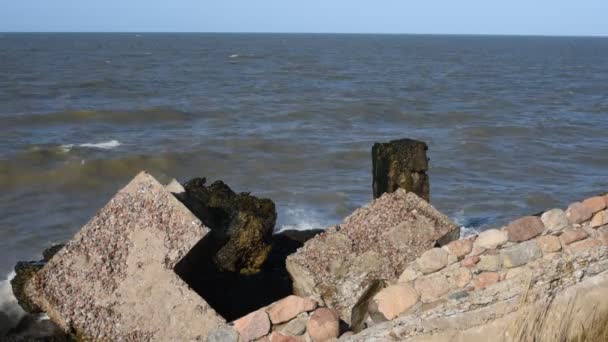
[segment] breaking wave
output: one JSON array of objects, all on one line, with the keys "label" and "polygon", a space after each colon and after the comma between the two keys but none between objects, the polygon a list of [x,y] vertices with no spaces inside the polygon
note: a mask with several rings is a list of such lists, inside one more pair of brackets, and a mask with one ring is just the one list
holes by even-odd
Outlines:
[{"label": "breaking wave", "polygon": [[15,277],[15,272],[13,271],[7,276],[6,280],[0,281],[0,336],[5,335],[10,329],[14,327],[25,314],[25,313],[19,305],[13,294],[10,282]]},{"label": "breaking wave", "polygon": [[85,143],[76,145],[72,144],[66,144],[61,146],[61,147],[65,152],[69,152],[74,146],[76,146],[84,148],[89,148],[98,149],[109,150],[118,147],[122,145],[118,140],[109,140],[111,141],[107,141],[98,143]]},{"label": "breaking wave", "polygon": [[296,230],[300,231],[316,229],[323,229],[329,225],[326,219],[323,219],[322,215],[315,211],[302,208],[289,208],[284,211],[279,219],[284,223],[275,230],[275,233],[279,233],[288,230]]}]

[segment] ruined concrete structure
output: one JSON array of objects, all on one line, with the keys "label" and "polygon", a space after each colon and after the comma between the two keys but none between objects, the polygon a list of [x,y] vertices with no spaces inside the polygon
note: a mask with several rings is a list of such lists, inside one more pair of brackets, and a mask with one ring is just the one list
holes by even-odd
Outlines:
[{"label": "ruined concrete structure", "polygon": [[225,321],[175,273],[173,268],[209,231],[188,209],[150,175],[146,173],[141,173],[121,190],[32,279],[25,288],[30,298],[56,323],[65,330],[87,338],[106,341],[128,340],[132,341],[155,340],[159,341],[178,340],[203,340],[211,330]]},{"label": "ruined concrete structure", "polygon": [[430,189],[429,178],[426,172],[428,171],[428,159],[426,153],[428,148],[425,142],[409,139],[401,139],[383,143],[375,143],[372,148],[372,155],[373,197],[378,198],[385,192],[391,193],[400,188],[416,194],[423,199],[428,202],[430,198]]},{"label": "ruined concrete structure", "polygon": [[458,226],[426,202],[413,193],[398,188],[394,193],[386,193],[366,207],[360,208],[344,220],[342,224],[332,227],[310,240],[294,254],[287,258],[287,268],[293,280],[295,293],[302,296],[309,296],[328,306],[337,310],[344,321],[350,323],[352,310],[357,301],[375,280],[396,278],[408,264],[422,253],[438,244],[442,245],[459,238],[460,230]]},{"label": "ruined concrete structure", "polygon": [[[199,269],[201,257],[211,260],[214,253],[204,254],[209,229],[178,200],[184,189],[174,182],[166,189],[147,173],[140,173],[125,187],[58,252],[56,248],[44,258],[49,261],[28,280],[24,279],[26,299],[46,313],[62,329],[73,337],[90,341],[168,341],[172,340],[221,342],[278,341],[482,341],[561,340],[592,331],[598,315],[608,314],[608,196],[597,196],[572,204],[565,210],[553,209],[539,215],[519,218],[498,229],[489,229],[474,236],[459,239],[459,227],[415,194],[401,189],[383,195],[346,218],[342,224],[330,228],[309,240],[287,259],[287,268],[292,279],[295,294],[254,308],[227,320],[202,295],[191,288],[189,274],[196,274],[199,282],[207,278]],[[220,291],[225,285],[220,281],[212,285]],[[228,304],[241,306],[243,297]],[[256,297],[256,293],[243,290],[248,297]]]}]

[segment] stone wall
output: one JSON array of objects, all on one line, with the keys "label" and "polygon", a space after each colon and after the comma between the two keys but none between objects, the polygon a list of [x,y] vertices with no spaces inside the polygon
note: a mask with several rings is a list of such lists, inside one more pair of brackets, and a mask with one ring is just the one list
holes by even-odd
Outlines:
[{"label": "stone wall", "polygon": [[[520,218],[499,229],[490,229],[469,238],[454,241],[440,248],[430,249],[408,265],[399,278],[380,291],[369,301],[365,321],[366,330],[352,338],[359,341],[383,340],[395,334],[400,340],[435,332],[440,332],[456,325],[460,330],[485,324],[516,310],[523,303],[535,303],[589,278],[605,273],[608,267],[608,196],[597,196],[570,205],[566,210],[553,209],[536,216],[528,216]],[[437,326],[428,326],[434,320],[438,320]]]},{"label": "stone wall", "polygon": [[318,307],[318,303],[310,299],[292,295],[282,299],[266,307],[257,310],[235,321],[231,325],[238,334],[233,333],[231,338],[226,338],[226,333],[211,341],[223,342],[230,341],[240,341],[244,342],[253,341],[280,342],[302,342],[306,341],[319,342],[335,339],[339,336],[340,330],[339,318],[336,311],[322,307]]}]

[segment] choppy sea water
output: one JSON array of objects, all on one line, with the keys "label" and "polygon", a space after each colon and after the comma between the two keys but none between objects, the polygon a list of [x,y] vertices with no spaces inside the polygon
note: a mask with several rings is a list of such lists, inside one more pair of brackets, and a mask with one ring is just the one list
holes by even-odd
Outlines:
[{"label": "choppy sea water", "polygon": [[336,222],[371,199],[371,144],[404,137],[424,140],[429,144],[431,203],[461,224],[475,230],[503,224],[510,219],[573,201],[608,189],[608,38],[370,35],[197,34],[0,34],[0,261],[0,275],[7,275],[16,261],[39,257],[42,248],[70,237],[122,186],[142,168],[164,181],[204,176],[209,180],[222,179],[235,189],[274,199],[280,212],[277,228],[321,228]]}]

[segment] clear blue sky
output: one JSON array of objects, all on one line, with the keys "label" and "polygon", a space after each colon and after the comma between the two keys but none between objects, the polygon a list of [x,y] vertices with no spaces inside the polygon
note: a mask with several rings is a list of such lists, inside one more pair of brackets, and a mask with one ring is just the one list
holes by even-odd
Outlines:
[{"label": "clear blue sky", "polygon": [[608,35],[608,0],[347,0],[146,0],[0,0],[0,31],[49,31],[212,32],[309,32],[364,33],[439,33],[462,34],[530,34],[553,35]]}]

